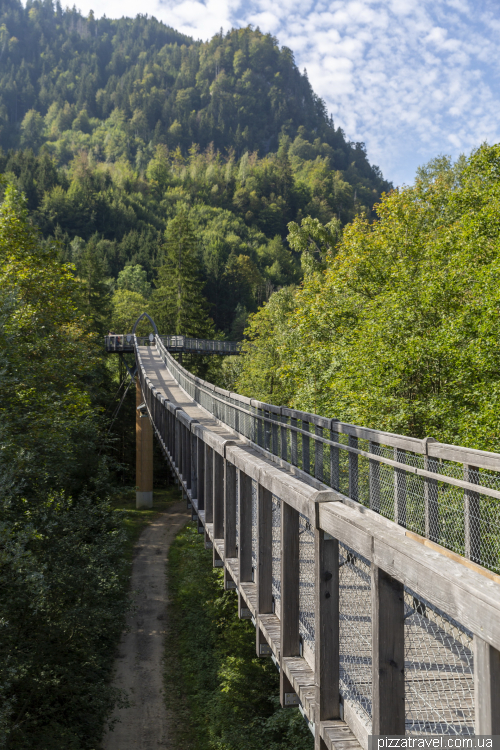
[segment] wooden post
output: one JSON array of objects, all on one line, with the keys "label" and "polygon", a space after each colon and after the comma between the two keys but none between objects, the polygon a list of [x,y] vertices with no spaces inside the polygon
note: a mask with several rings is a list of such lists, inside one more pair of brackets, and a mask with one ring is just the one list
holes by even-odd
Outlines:
[{"label": "wooden post", "polygon": [[[429,539],[435,542],[439,542],[440,537],[439,528],[438,482],[438,480],[430,479],[425,479],[424,484],[425,523],[425,536]],[[424,470],[437,472],[438,464],[437,460],[424,455]]]},{"label": "wooden post", "polygon": [[405,735],[405,694],[404,671],[404,585],[376,566],[372,564],[371,592],[372,614],[372,735]]},{"label": "wooden post", "polygon": [[[317,694],[316,703],[315,722],[319,733],[319,725],[321,721],[340,718],[339,669],[339,644],[340,632],[339,609],[339,542],[320,529],[315,529],[315,681]],[[319,747],[318,740],[315,745]]]},{"label": "wooden post", "polygon": [[215,539],[222,539],[224,536],[224,459],[218,452],[213,451],[214,464],[213,479],[213,534]]},{"label": "wooden post", "polygon": [[181,443],[180,470],[183,482],[185,487],[187,487],[186,482],[186,458],[187,454],[186,439],[186,429],[183,423],[179,421]]},{"label": "wooden post", "polygon": [[[407,522],[406,471],[395,468],[394,471],[394,519],[396,523],[406,528]],[[394,448],[394,460],[404,464],[405,461],[405,451],[402,449]]]},{"label": "wooden post", "polygon": [[271,492],[263,487],[259,483],[257,491],[257,569],[256,573],[257,595],[257,613],[264,614],[272,613],[272,497]]},{"label": "wooden post", "polygon": [[190,431],[188,427],[184,427],[185,439],[184,437],[186,451],[185,460],[185,474],[186,490],[192,490],[191,483],[191,435]]},{"label": "wooden post", "polygon": [[[370,497],[370,508],[380,514],[380,463],[374,459],[369,459],[369,475]],[[378,443],[370,441],[369,448],[370,453],[377,454]]]},{"label": "wooden post", "polygon": [[205,510],[205,457],[204,442],[201,438],[195,437],[195,441],[197,458],[197,488],[198,510]]},{"label": "wooden post", "polygon": [[236,537],[236,467],[228,461],[224,459],[224,550],[225,558],[237,558]]},{"label": "wooden post", "polygon": [[[335,446],[330,446],[330,485],[334,490],[340,491],[340,471],[339,452],[339,448]],[[335,442],[339,442],[339,434],[333,428],[334,424],[332,419],[332,429],[330,429],[330,439]]]},{"label": "wooden post", "polygon": [[[354,500],[358,501],[358,455],[354,453],[349,452],[349,497]],[[358,448],[358,437],[349,434],[349,447]]]},{"label": "wooden post", "polygon": [[[299,512],[281,499],[281,610],[280,614],[281,652],[281,657],[299,656],[299,522]],[[284,696],[281,694],[281,701],[284,706]]]},{"label": "wooden post", "polygon": [[264,446],[264,442],[263,429],[265,433],[265,424],[263,421],[262,417],[264,413],[262,409],[258,408],[257,410],[257,444],[262,447]]},{"label": "wooden post", "polygon": [[[153,506],[153,429],[147,411],[140,411],[136,408],[136,508],[149,508]],[[138,378],[136,380],[136,407],[138,407],[143,403],[143,396],[140,382]]]},{"label": "wooden post", "polygon": [[279,436],[278,427],[279,415],[272,413],[273,424],[271,425],[272,429],[272,451],[274,455],[279,456],[279,441],[278,434]]},{"label": "wooden post", "polygon": [[[293,466],[298,466],[298,434],[295,430],[291,430],[291,462]],[[292,417],[290,421],[292,427],[297,427],[298,423],[297,419]]]},{"label": "wooden post", "polygon": [[[469,559],[479,564],[481,563],[481,537],[480,514],[480,497],[479,493],[466,490],[464,492],[465,556]],[[479,471],[477,467],[464,464],[464,480],[470,483],[478,484],[479,476]]]},{"label": "wooden post", "polygon": [[256,652],[257,656],[262,657],[267,656],[271,656],[272,651],[267,642],[258,624],[256,630]]},{"label": "wooden post", "polygon": [[190,479],[192,498],[198,500],[198,486],[197,443],[197,437],[193,433],[188,430],[188,437],[190,448],[191,458],[190,475]]},{"label": "wooden post", "polygon": [[238,535],[239,541],[239,577],[241,582],[247,582],[252,581],[252,479],[242,471],[239,471],[239,531]]},{"label": "wooden post", "polygon": [[205,479],[204,499],[205,505],[205,519],[206,523],[213,523],[213,499],[214,477],[214,454],[213,449],[204,442],[204,451],[205,457],[204,461],[205,467],[205,471],[204,475]]},{"label": "wooden post", "polygon": [[500,652],[480,638],[474,635],[474,696],[475,718],[475,735],[500,735]]},{"label": "wooden post", "polygon": [[[323,481],[323,464],[324,444],[320,441],[315,440],[315,476],[318,480]],[[323,428],[317,425],[315,427],[315,432],[316,436],[323,437]]]},{"label": "wooden post", "polygon": [[[288,431],[286,426],[281,426],[280,430],[281,434],[281,458],[288,462],[288,446],[287,433]],[[287,425],[287,417],[284,415],[281,416],[281,421],[283,425]]]},{"label": "wooden post", "polygon": [[272,447],[271,446],[271,426],[269,422],[264,420],[265,419],[271,419],[271,414],[269,411],[263,410],[263,421],[264,437],[265,439],[264,446],[266,450],[271,451]]},{"label": "wooden post", "polygon": [[296,707],[298,704],[298,697],[293,686],[286,675],[282,668],[280,671],[280,703],[282,707]]},{"label": "wooden post", "polygon": [[[310,439],[308,435],[302,434],[302,470],[310,474]],[[301,425],[303,431],[309,432],[310,425],[308,421],[302,419]]]},{"label": "wooden post", "polygon": [[182,425],[175,415],[174,420],[174,427],[175,431],[174,444],[174,462],[176,466],[178,471],[182,474]]}]

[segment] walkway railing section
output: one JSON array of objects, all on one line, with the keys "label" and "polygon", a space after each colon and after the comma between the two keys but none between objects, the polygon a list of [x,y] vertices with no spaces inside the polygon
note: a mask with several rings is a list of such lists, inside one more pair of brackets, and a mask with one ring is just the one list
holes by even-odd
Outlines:
[{"label": "walkway railing section", "polygon": [[[182,335],[176,336],[172,335],[170,336],[161,336],[161,342],[168,351],[183,353],[236,355],[240,353],[241,345],[239,342],[232,342],[217,340],[207,340],[188,337]],[[105,337],[105,347],[107,352],[130,352],[134,350],[134,334],[110,334]],[[151,333],[151,336],[136,336],[138,344],[142,346],[155,344],[155,338]]]},{"label": "walkway railing section", "polygon": [[[231,439],[200,423],[153,386],[137,349],[138,371],[143,394],[157,437],[192,507],[207,543],[213,545],[214,563],[223,567],[226,588],[237,588],[240,617],[251,617],[256,627],[256,648],[258,656],[271,655],[280,670],[281,705],[299,705],[315,737],[315,750],[334,750],[340,743],[367,748],[369,734],[455,735],[500,734],[500,585],[476,565],[469,567],[408,537],[404,527],[410,524],[440,540],[448,528],[455,530],[446,539],[462,538],[471,558],[474,547],[464,522],[479,502],[497,507],[498,493],[493,488],[498,456],[374,431],[250,400],[215,387],[189,374],[157,341],[157,349],[174,379],[192,399],[237,433]],[[487,545],[487,526],[480,525],[480,555],[497,548]],[[465,465],[469,474],[456,476]]]},{"label": "walkway railing section", "polygon": [[219,420],[274,455],[290,463],[301,471],[413,532],[420,535],[500,574],[500,454],[439,443],[432,438],[418,439],[356,426],[333,419],[257,401],[219,388],[194,376],[182,367],[165,349],[160,347],[166,363],[181,386],[190,396]]}]

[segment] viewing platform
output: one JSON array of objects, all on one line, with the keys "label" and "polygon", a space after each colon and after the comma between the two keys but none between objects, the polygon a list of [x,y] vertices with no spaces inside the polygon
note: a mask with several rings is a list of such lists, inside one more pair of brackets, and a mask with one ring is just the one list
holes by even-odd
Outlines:
[{"label": "viewing platform", "polygon": [[[241,342],[230,342],[218,340],[207,340],[187,337],[183,335],[174,336],[176,335],[156,337],[153,333],[146,337],[137,336],[137,342],[139,346],[154,346],[156,342],[156,338],[159,338],[169,353],[191,353],[211,355],[239,355],[241,348]],[[134,333],[127,334],[110,334],[105,337],[105,344],[106,352],[111,353],[134,352]]]}]

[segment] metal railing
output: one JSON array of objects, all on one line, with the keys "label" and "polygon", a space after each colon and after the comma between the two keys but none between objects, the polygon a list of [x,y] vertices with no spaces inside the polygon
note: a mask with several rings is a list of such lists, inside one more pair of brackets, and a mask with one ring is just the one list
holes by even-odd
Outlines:
[{"label": "metal railing", "polygon": [[[172,336],[162,336],[161,341],[166,349],[171,352],[180,353],[212,354],[235,355],[239,354],[241,349],[241,342],[232,342],[217,340],[207,340],[188,337],[182,335]],[[108,334],[105,338],[105,347],[107,352],[132,352],[134,349],[134,334]],[[136,336],[137,341],[139,346],[150,345],[154,345],[157,338],[152,333],[148,336]]]},{"label": "metal railing", "polygon": [[[189,374],[158,341],[157,348],[171,376],[191,399],[178,392],[183,408],[153,385],[142,359],[152,355],[136,351],[140,385],[157,437],[195,513],[207,544],[213,545],[214,564],[224,567],[225,586],[238,589],[239,616],[254,618],[258,656],[272,655],[282,674],[280,697],[283,705],[299,705],[315,737],[315,746],[333,750],[339,740],[367,747],[369,734],[460,735],[500,733],[500,715],[496,687],[500,680],[500,586],[474,563],[469,567],[406,536],[403,525],[411,520],[415,496],[430,518],[442,517],[440,484],[460,494],[463,504],[470,489],[496,501],[486,485],[455,478],[453,471],[440,473],[412,456],[470,468],[469,450],[448,446],[372,431],[255,401],[223,391]],[[479,478],[492,473],[496,455],[474,452]],[[197,404],[214,416],[212,423],[200,414],[196,421]],[[384,515],[386,483],[390,482],[390,509]],[[425,484],[417,491],[410,483],[417,480]],[[158,379],[156,364],[149,374]],[[231,429],[221,432],[217,422]]]},{"label": "metal railing", "polygon": [[379,431],[304,412],[257,401],[219,388],[192,375],[175,360],[162,345],[158,343],[158,349],[172,374],[183,389],[198,403],[217,419],[249,440],[313,478],[414,533],[421,536],[495,572],[500,574],[500,454],[440,443],[431,438],[419,439]]}]

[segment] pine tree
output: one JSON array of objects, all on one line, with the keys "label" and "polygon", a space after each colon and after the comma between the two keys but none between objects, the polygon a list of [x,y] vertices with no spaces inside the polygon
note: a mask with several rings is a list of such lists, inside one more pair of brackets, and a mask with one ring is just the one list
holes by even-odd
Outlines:
[{"label": "pine tree", "polygon": [[183,212],[169,223],[166,231],[165,260],[158,273],[157,288],[153,293],[152,300],[153,316],[161,334],[180,334],[202,338],[214,337],[213,322],[208,318],[206,301],[202,293],[202,283],[199,276],[199,262],[197,256],[197,245],[195,236],[187,215]]}]

